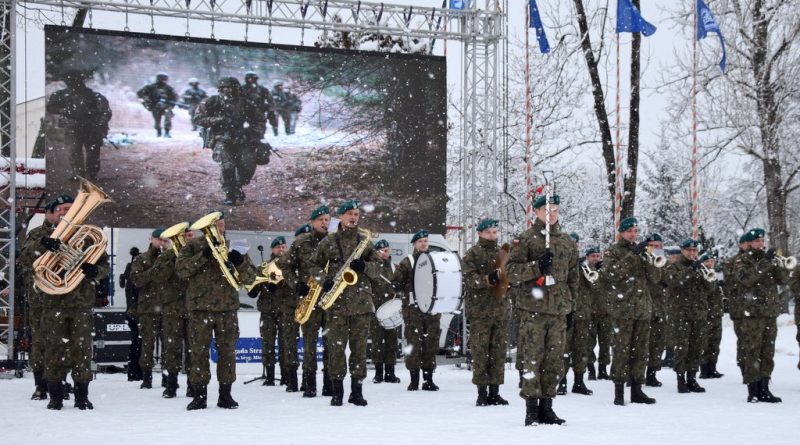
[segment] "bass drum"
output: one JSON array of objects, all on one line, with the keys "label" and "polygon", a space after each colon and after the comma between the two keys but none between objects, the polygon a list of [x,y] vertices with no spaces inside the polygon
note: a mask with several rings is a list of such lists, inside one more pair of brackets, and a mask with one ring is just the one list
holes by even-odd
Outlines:
[{"label": "bass drum", "polygon": [[377,309],[375,314],[380,325],[385,329],[390,330],[398,327],[403,323],[402,310],[402,301],[399,299],[393,299],[384,303]]},{"label": "bass drum", "polygon": [[416,303],[422,312],[432,314],[450,313],[458,311],[462,304],[462,280],[460,258],[454,252],[425,252],[418,256],[414,269],[414,296]]}]

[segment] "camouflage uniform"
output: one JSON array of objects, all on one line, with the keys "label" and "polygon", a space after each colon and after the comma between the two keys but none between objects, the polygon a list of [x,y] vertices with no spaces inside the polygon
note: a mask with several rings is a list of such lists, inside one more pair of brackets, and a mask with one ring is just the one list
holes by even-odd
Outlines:
[{"label": "camouflage uniform", "polygon": [[464,288],[465,307],[470,326],[470,346],[473,368],[472,383],[476,385],[500,385],[504,383],[504,370],[508,341],[509,320],[511,311],[509,298],[505,297],[498,301],[494,296],[487,278],[496,268],[495,259],[499,250],[497,242],[479,238],[478,242],[465,253],[462,263],[462,273]]},{"label": "camouflage uniform", "polygon": [[582,375],[586,370],[593,353],[591,342],[591,297],[594,291],[595,286],[587,280],[582,271],[579,274],[579,285],[573,303],[573,325],[567,330],[567,348],[565,355],[565,368],[571,367],[575,376]]},{"label": "camouflage uniform", "polygon": [[298,303],[298,299],[295,293],[295,286],[291,285],[285,278],[287,274],[289,257],[288,253],[281,256],[278,263],[284,275],[284,280],[279,284],[278,295],[279,327],[280,362],[285,371],[294,374],[296,374],[299,365],[297,356],[299,335],[299,325],[294,319],[294,314]]},{"label": "camouflage uniform", "polygon": [[137,256],[133,263],[131,274],[131,280],[139,292],[139,298],[136,313],[138,320],[142,349],[139,363],[143,371],[145,382],[152,381],[152,370],[154,366],[154,352],[157,339],[161,330],[161,295],[163,291],[163,276],[156,273],[162,271],[154,268],[156,261],[161,254],[161,250],[151,245],[147,251]]},{"label": "camouflage uniform", "polygon": [[[715,371],[720,351],[720,346],[722,335],[722,318],[724,314],[723,305],[723,296],[721,287],[715,281],[706,293],[708,309],[705,329],[704,330],[704,338],[702,346],[702,364],[708,366],[712,366]],[[708,368],[707,373],[712,371]]]},{"label": "camouflage uniform", "polygon": [[187,282],[178,277],[175,266],[177,255],[172,248],[166,250],[156,259],[152,269],[154,283],[159,288],[162,316],[162,367],[172,374],[177,374],[182,368],[184,350],[186,354],[186,372],[190,365],[188,327],[188,313],[186,307],[186,290]]},{"label": "camouflage uniform", "polygon": [[[274,99],[275,106],[275,110],[284,122],[285,135],[289,135],[294,134],[298,115],[302,108],[300,98],[292,93],[276,86],[272,91],[272,95]],[[278,133],[277,124],[277,119],[272,126],[275,136]]]},{"label": "camouflage uniform", "polygon": [[197,109],[193,123],[205,128],[209,133],[207,146],[213,150],[213,160],[220,164],[220,183],[227,200],[242,201],[245,195],[241,188],[248,184],[256,172],[256,151],[264,132],[265,124],[263,113],[251,102],[242,97],[234,95],[230,97],[212,96],[202,101]]},{"label": "camouflage uniform", "polygon": [[525,378],[519,395],[525,399],[555,398],[557,386],[564,374],[564,353],[566,345],[566,316],[572,309],[574,296],[577,291],[579,277],[577,267],[578,255],[576,243],[556,224],[550,226],[550,250],[553,254],[552,275],[555,280],[555,285],[544,287],[544,279],[537,264],[540,257],[545,254],[545,224],[538,218],[534,225],[514,240],[507,267],[508,278],[514,285],[515,301],[520,312],[519,348],[523,350]]},{"label": "camouflage uniform", "polygon": [[715,283],[708,282],[703,278],[698,270],[692,267],[694,261],[682,256],[679,261],[667,266],[665,270],[665,280],[670,287],[670,293],[673,297],[673,309],[675,328],[676,340],[675,362],[674,369],[677,374],[689,373],[695,374],[700,364],[708,306],[706,294]]},{"label": "camouflage uniform", "polygon": [[[396,363],[396,358],[398,342],[398,334],[399,328],[390,329],[386,329],[380,325],[376,318],[372,319],[370,336],[372,349],[371,353],[372,361],[375,366],[383,369],[384,365],[393,368]],[[394,267],[390,258],[384,261],[380,261],[380,277],[371,283],[373,291],[373,302],[377,308],[394,298],[394,291],[390,283],[385,280],[390,280]]]},{"label": "camouflage uniform", "polygon": [[743,309],[744,301],[744,296],[737,283],[736,275],[734,269],[736,263],[742,255],[746,254],[747,251],[740,249],[738,253],[725,262],[723,266],[724,285],[723,290],[728,301],[728,311],[731,319],[736,337],[736,362],[744,377],[744,369],[742,363],[743,349],[744,341],[741,330],[741,321],[744,315]]},{"label": "camouflage uniform", "polygon": [[[592,362],[597,361],[599,367],[603,369],[611,363],[610,351],[611,345],[611,332],[612,334],[611,320],[608,313],[608,302],[606,294],[606,285],[602,272],[599,279],[595,284],[590,297],[591,309],[590,338],[591,358]],[[594,349],[595,345],[599,345],[599,355],[595,356]],[[600,270],[590,266],[594,270],[600,272]]]},{"label": "camouflage uniform", "polygon": [[[270,90],[262,85],[256,84],[251,84],[246,82],[240,87],[244,98],[255,106],[263,119],[266,115],[266,121],[268,121],[273,128],[277,129],[278,122],[275,110],[275,102]],[[263,135],[266,127],[261,129]],[[275,134],[277,137],[277,130]]]},{"label": "camouflage uniform", "polygon": [[47,105],[48,114],[59,115],[64,129],[64,144],[70,151],[70,162],[73,176],[80,176],[92,180],[96,179],[100,169],[100,151],[103,145],[103,140],[107,135],[112,114],[108,101],[105,96],[86,87],[82,83],[69,85],[67,89],[57,91],[50,96]]},{"label": "camouflage uniform", "polygon": [[[217,261],[212,257],[207,257],[203,252],[208,243],[201,237],[190,240],[181,250],[177,258],[175,266],[177,275],[187,281],[186,300],[189,313],[192,360],[189,376],[189,384],[204,386],[210,382],[209,351],[212,333],[215,339],[218,353],[217,372],[217,379],[221,385],[231,385],[236,379],[236,371],[235,348],[239,335],[237,312],[239,308],[239,294],[226,280]],[[251,283],[255,279],[256,271],[248,256],[244,254],[244,261],[236,267],[242,283]]]},{"label": "camouflage uniform", "polygon": [[[790,282],[790,288],[794,296],[795,307],[794,316],[795,322],[797,326],[797,331],[796,340],[800,346],[800,273],[794,273],[793,278]],[[800,361],[798,364],[798,368],[800,368]]]},{"label": "camouflage uniform", "polygon": [[[203,99],[207,97],[206,91],[196,86],[192,85],[184,89],[181,96],[183,102],[188,108],[190,119],[193,123],[197,108]],[[197,130],[197,126],[193,124],[193,130]]]},{"label": "camouflage uniform", "polygon": [[[268,284],[260,284],[250,296],[258,295],[257,308],[260,313],[260,331],[262,342],[262,362],[266,369],[274,368],[276,361],[276,345],[279,341],[280,337],[281,313],[281,303],[289,289],[282,281],[276,287],[274,292],[270,292]],[[272,255],[270,261],[274,260],[276,256]],[[281,359],[281,364],[283,367],[283,362]]]},{"label": "camouflage uniform", "polygon": [[161,136],[163,117],[163,128],[165,135],[168,135],[171,129],[173,113],[173,109],[178,99],[178,97],[173,87],[165,82],[157,81],[146,85],[137,91],[137,96],[141,99],[144,106],[151,113],[154,120],[154,127],[157,131],[158,136]]},{"label": "camouflage uniform", "polygon": [[652,316],[650,326],[649,348],[647,365],[648,371],[653,372],[661,370],[662,355],[665,349],[665,333],[667,320],[668,288],[663,279],[656,283],[649,283],[649,291],[652,303]]},{"label": "camouflage uniform", "polygon": [[649,342],[650,324],[652,316],[652,304],[648,289],[648,283],[658,283],[661,278],[661,271],[647,262],[643,257],[633,253],[634,243],[621,239],[611,247],[604,259],[603,274],[608,283],[607,292],[608,305],[613,328],[612,340],[613,358],[611,372],[611,378],[615,384],[624,384],[630,380],[639,386],[644,383]]}]

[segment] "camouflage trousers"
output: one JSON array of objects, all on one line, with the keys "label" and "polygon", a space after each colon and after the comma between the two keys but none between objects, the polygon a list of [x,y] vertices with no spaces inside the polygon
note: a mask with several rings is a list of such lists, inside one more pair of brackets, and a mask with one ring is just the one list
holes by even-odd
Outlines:
[{"label": "camouflage trousers", "polygon": [[740,370],[744,379],[744,369],[742,361],[742,358],[744,354],[743,350],[744,342],[743,335],[741,330],[742,322],[742,318],[735,318],[731,317],[732,322],[734,331],[736,338],[736,362]]},{"label": "camouflage trousers", "polygon": [[42,319],[42,315],[45,310],[41,307],[32,307],[28,306],[28,321],[30,329],[31,341],[29,359],[29,365],[33,373],[44,372],[45,366],[45,358],[46,332],[43,328]]},{"label": "camouflage trousers", "polygon": [[144,370],[152,370],[155,363],[154,353],[155,354],[156,343],[158,340],[161,332],[161,313],[154,314],[138,314],[138,320],[139,334],[141,341],[141,353],[139,361],[140,367]]},{"label": "camouflage trousers", "polygon": [[213,312],[205,311],[192,311],[190,315],[190,338],[192,354],[192,361],[189,373],[189,383],[196,385],[207,385],[211,379],[209,359],[210,355],[210,345],[213,334],[215,340],[218,357],[216,374],[219,384],[233,384],[236,379],[236,361],[235,357],[236,343],[239,337],[238,319],[236,311]]},{"label": "camouflage trousers", "polygon": [[777,323],[775,318],[745,317],[741,321],[741,331],[743,339],[743,353],[742,358],[744,382],[746,384],[757,382],[761,379],[770,377],[774,368],[775,344],[777,332]]},{"label": "camouflage trousers", "polygon": [[524,358],[522,349],[519,344],[520,340],[520,321],[523,311],[516,309],[512,310],[512,319],[511,321],[513,332],[516,349],[516,356],[515,369],[518,371],[523,371],[524,367]]},{"label": "camouflage trousers", "polygon": [[294,320],[294,311],[280,313],[280,359],[282,366],[291,371],[297,370],[298,366],[298,359],[297,354],[298,350],[299,330],[299,325]]},{"label": "camouflage trousers", "polygon": [[171,131],[172,121],[172,117],[174,116],[174,112],[169,108],[164,108],[154,107],[151,111],[154,121],[154,128],[157,130],[161,130],[162,126],[162,117],[163,119],[163,129],[167,132]]},{"label": "camouflage trousers", "polygon": [[373,317],[371,324],[371,330],[370,334],[371,344],[371,354],[372,362],[376,365],[395,365],[397,356],[398,340],[398,334],[399,328],[390,329],[386,329]]},{"label": "camouflage trousers", "polygon": [[92,180],[96,179],[100,169],[100,154],[103,143],[103,136],[94,135],[81,133],[77,135],[73,130],[64,132],[65,146],[69,150],[72,172],[71,176],[80,176]]},{"label": "camouflage trousers", "polygon": [[188,318],[182,315],[162,315],[163,340],[162,345],[162,368],[171,373],[178,373],[182,368],[183,362],[183,354],[186,353],[186,365],[183,369],[187,371],[191,363],[189,343],[189,322]]},{"label": "camouflage trousers", "polygon": [[702,350],[704,342],[704,334],[706,322],[706,318],[696,319],[688,319],[679,315],[676,320],[675,339],[676,346],[675,351],[675,360],[674,369],[676,373],[681,373],[688,372],[692,373],[697,371],[699,367],[702,355]]},{"label": "camouflage trousers", "polygon": [[281,316],[280,312],[261,312],[260,317],[260,332],[262,343],[262,362],[265,367],[274,367],[276,360],[276,344],[279,340],[281,331],[280,327],[281,321]]},{"label": "camouflage trousers", "polygon": [[[592,314],[590,326],[590,337],[591,359],[593,364],[596,360],[600,366],[606,366],[611,363],[610,348],[611,350],[611,337],[612,329],[610,317],[606,314]],[[595,356],[594,349],[597,344],[599,347],[599,355]]]},{"label": "camouflage trousers", "polygon": [[613,319],[612,345],[612,353],[613,357],[610,377],[615,384],[625,384],[630,380],[636,383],[644,384],[649,344],[650,319],[641,320],[627,319]]},{"label": "camouflage trousers", "polygon": [[224,143],[220,141],[215,144],[214,151],[214,160],[220,164],[220,179],[221,187],[227,198],[234,199],[238,199],[243,196],[242,188],[250,182],[256,171],[256,151],[254,147],[244,143],[236,144],[230,142]]},{"label": "camouflage trousers", "polygon": [[[352,378],[360,381],[366,378],[367,373],[366,368],[367,343],[369,331],[369,324],[374,315],[369,313],[354,315],[334,315],[328,314],[327,320],[328,328],[328,347],[329,351],[328,362],[329,373],[331,380],[344,380],[347,374],[349,363],[349,371]],[[346,360],[345,350],[349,343],[350,355],[349,360]]]},{"label": "camouflage trousers", "polygon": [[575,375],[585,373],[592,354],[590,339],[590,327],[591,323],[588,318],[580,319],[576,318],[571,329],[567,330],[565,357],[565,373],[570,367]]},{"label": "camouflage trousers", "polygon": [[405,325],[404,332],[410,351],[406,353],[405,361],[405,365],[408,370],[426,370],[433,371],[436,367],[436,357],[439,347],[439,339],[441,332],[440,324],[441,314],[429,314],[423,313],[420,309],[415,306],[408,306],[403,309],[403,317]]},{"label": "camouflage trousers", "polygon": [[472,383],[476,385],[500,385],[504,383],[504,374],[508,343],[508,329],[509,319],[479,318],[472,318],[470,322],[469,340],[473,372]]},{"label": "camouflage trousers", "polygon": [[558,384],[565,373],[563,356],[566,343],[566,321],[565,316],[524,312],[520,314],[519,347],[523,352],[523,384],[519,395],[524,399],[538,399],[546,397],[555,398]]},{"label": "camouflage trousers", "polygon": [[[315,373],[317,370],[317,345],[320,334],[320,329],[327,330],[326,319],[327,314],[321,308],[315,308],[306,323],[301,326],[304,343],[303,358],[303,369],[304,373]],[[327,364],[329,351],[328,336],[323,334],[323,367],[326,371],[329,368]]]},{"label": "camouflage trousers", "polygon": [[662,366],[661,367],[662,356],[665,349],[665,321],[663,317],[655,316],[651,319],[650,328],[649,347],[647,367],[656,371],[661,370]]},{"label": "camouflage trousers", "polygon": [[721,316],[714,316],[707,319],[704,333],[705,335],[703,347],[703,354],[702,363],[717,363],[720,351],[720,346],[722,335],[722,320]]},{"label": "camouflage trousers", "polygon": [[45,308],[42,313],[41,326],[46,327],[45,350],[45,380],[61,380],[66,374],[67,370],[71,368],[73,381],[82,383],[91,381],[92,377],[91,370],[93,322],[91,309]]}]

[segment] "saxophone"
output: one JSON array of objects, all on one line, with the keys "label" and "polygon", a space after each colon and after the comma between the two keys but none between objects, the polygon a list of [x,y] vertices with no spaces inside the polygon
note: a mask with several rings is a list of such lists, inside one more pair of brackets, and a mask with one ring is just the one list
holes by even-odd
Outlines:
[{"label": "saxophone", "polygon": [[[309,288],[309,292],[299,303],[295,311],[294,318],[297,323],[302,325],[306,323],[310,317],[317,303],[322,290],[322,288],[313,276],[308,278],[307,284]],[[328,262],[324,270],[327,274],[329,264]]]},{"label": "saxophone", "polygon": [[358,282],[358,274],[349,266],[352,261],[362,255],[371,242],[373,235],[369,230],[359,228],[358,232],[364,237],[344,263],[344,266],[338,271],[333,280],[333,287],[320,298],[320,305],[323,310],[328,310],[338,299],[346,288],[355,284]]}]

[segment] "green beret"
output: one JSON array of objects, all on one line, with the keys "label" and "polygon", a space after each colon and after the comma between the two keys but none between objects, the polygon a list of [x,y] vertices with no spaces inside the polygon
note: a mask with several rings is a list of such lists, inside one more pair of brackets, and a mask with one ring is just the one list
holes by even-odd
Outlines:
[{"label": "green beret", "polygon": [[698,261],[703,262],[704,262],[714,257],[710,254],[711,253],[707,251],[698,257]]},{"label": "green beret", "polygon": [[694,248],[696,249],[700,243],[696,240],[692,239],[686,239],[680,243],[680,248],[683,249],[689,249]]},{"label": "green beret", "polygon": [[378,250],[389,247],[389,243],[385,239],[381,239],[374,244],[374,248],[377,250]]},{"label": "green beret", "polygon": [[591,254],[597,254],[601,253],[600,248],[597,246],[592,246],[587,249],[585,255],[587,256]]},{"label": "green beret", "polygon": [[747,241],[755,241],[755,240],[760,238],[764,238],[766,234],[765,230],[761,228],[756,228],[749,230],[748,233],[750,239]]},{"label": "green beret", "polygon": [[622,233],[628,230],[633,227],[638,226],[638,222],[636,218],[634,217],[627,217],[622,220],[618,229],[618,232]]},{"label": "green beret", "polygon": [[[540,197],[536,199],[533,205],[534,210],[535,209],[540,208],[546,204],[546,195],[541,195]],[[559,205],[560,205],[560,196],[555,194],[551,196],[550,200],[550,204]]]},{"label": "green beret", "polygon": [[653,234],[648,235],[646,239],[646,241],[651,242],[663,242],[663,240],[660,234],[656,233],[651,233]]},{"label": "green beret", "polygon": [[739,238],[738,242],[739,244],[748,242],[752,241],[749,236],[749,232],[744,232]]},{"label": "green beret", "polygon": [[428,231],[423,229],[417,232],[412,236],[411,241],[412,244],[418,240],[424,238],[428,238],[429,234],[429,232]]},{"label": "green beret", "polygon": [[69,195],[63,194],[48,202],[45,206],[45,210],[49,212],[53,212],[58,205],[70,203],[69,204],[74,203],[74,198]]},{"label": "green beret", "polygon": [[358,201],[354,199],[350,199],[341,204],[336,212],[340,215],[342,215],[349,210],[358,209],[360,205],[359,201]]},{"label": "green beret", "polygon": [[151,237],[156,238],[160,238],[165,229],[165,227],[159,227],[155,229],[154,229],[151,234]]},{"label": "green beret", "polygon": [[321,205],[312,211],[309,218],[312,221],[323,215],[328,215],[331,213],[330,212],[329,208],[325,205]]},{"label": "green beret", "polygon": [[283,236],[279,236],[272,240],[270,247],[274,248],[281,245],[285,245],[286,244],[286,240]]},{"label": "green beret", "polygon": [[580,237],[579,236],[576,232],[573,232],[568,235],[577,243],[580,241]]},{"label": "green beret", "polygon": [[481,221],[480,221],[476,227],[477,232],[481,232],[489,228],[495,228],[498,226],[499,222],[498,220],[490,219],[485,219]]},{"label": "green beret", "polygon": [[309,224],[304,224],[296,229],[294,233],[295,238],[296,237],[304,233],[309,233],[313,230]]}]

